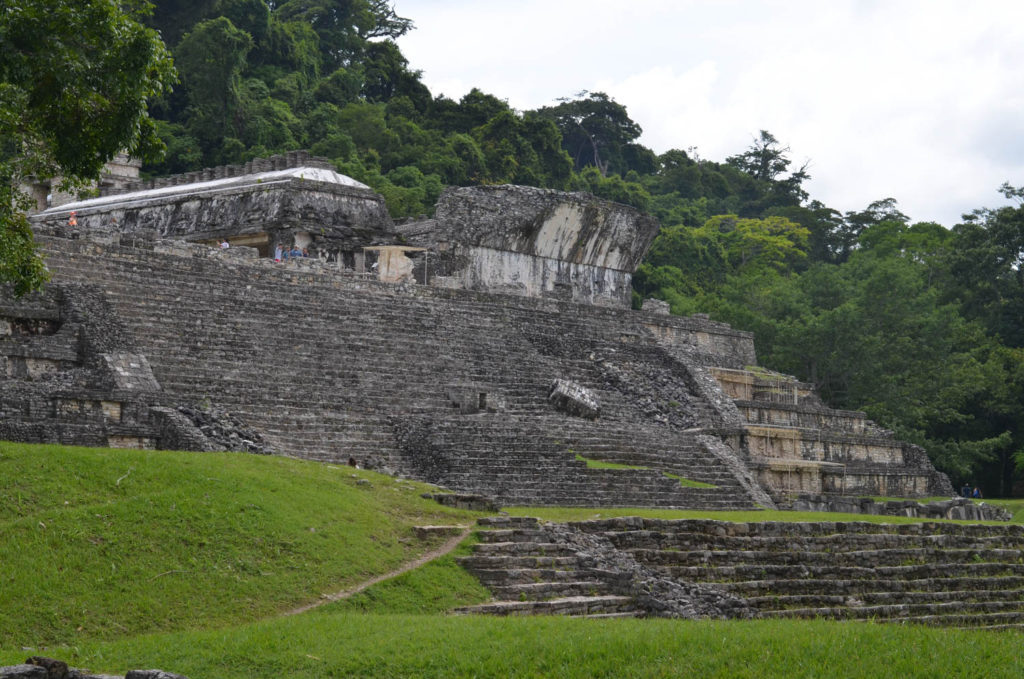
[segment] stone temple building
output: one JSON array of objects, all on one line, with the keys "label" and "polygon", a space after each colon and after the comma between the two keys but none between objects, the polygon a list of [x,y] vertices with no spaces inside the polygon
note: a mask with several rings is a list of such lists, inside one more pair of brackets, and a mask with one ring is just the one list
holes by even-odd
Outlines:
[{"label": "stone temple building", "polygon": [[[740,508],[786,506],[797,494],[919,496],[954,494],[920,448],[899,441],[859,413],[824,407],[809,384],[758,367],[752,335],[700,316],[676,317],[655,300],[630,310],[630,279],[658,231],[656,220],[633,209],[589,196],[510,185],[446,189],[432,218],[395,225],[379,195],[320,160],[299,153],[106,190],[99,197],[49,208],[31,218],[53,280],[43,293],[21,299],[0,295],[0,439],[170,449],[247,450],[369,466],[510,504]],[[309,254],[275,261],[278,247]],[[73,209],[78,227],[67,226]]]}]

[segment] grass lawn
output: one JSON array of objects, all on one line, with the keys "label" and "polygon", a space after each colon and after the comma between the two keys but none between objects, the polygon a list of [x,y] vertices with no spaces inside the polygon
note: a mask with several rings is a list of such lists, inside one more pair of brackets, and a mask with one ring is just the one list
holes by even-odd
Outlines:
[{"label": "grass lawn", "polygon": [[[550,617],[504,619],[447,615],[454,607],[487,601],[489,594],[454,561],[471,550],[473,536],[453,553],[350,597],[297,616],[280,616],[283,611],[390,571],[435,547],[438,541],[418,540],[412,526],[427,524],[469,524],[481,514],[449,509],[419,497],[429,487],[350,468],[273,457],[35,446],[0,442],[0,665],[15,664],[36,653],[99,672],[122,673],[129,669],[158,667],[193,678],[388,677],[918,677],[954,676],[1017,677],[1024,673],[1024,633],[819,621],[743,621],[591,620]],[[772,512],[691,512],[626,509],[510,508],[509,513],[562,521],[630,515],[746,521],[836,521],[845,518],[836,514]],[[914,519],[852,515],[849,520],[901,522]],[[1024,500],[1003,503],[1024,519]]]},{"label": "grass lawn", "polygon": [[227,453],[191,453],[77,448],[0,443],[0,648],[77,643],[86,639],[110,639],[147,632],[216,627],[264,618],[399,567],[439,543],[417,539],[412,526],[428,524],[472,524],[480,514],[447,508],[419,496],[430,486],[397,480],[362,470],[277,457]]},{"label": "grass lawn", "polygon": [[[281,679],[315,677],[362,677],[378,679],[405,677],[556,677],[562,679],[602,677],[724,677],[735,679],[842,677],[847,678],[976,676],[990,678],[1017,678],[1024,672],[1024,634],[1017,632],[984,632],[864,623],[735,621],[595,620],[549,617],[516,618],[317,613],[211,631],[144,636],[113,643],[92,643],[50,653],[93,671],[123,672],[125,668],[160,667],[196,678]],[[0,654],[0,664],[23,660],[22,654]]]}]

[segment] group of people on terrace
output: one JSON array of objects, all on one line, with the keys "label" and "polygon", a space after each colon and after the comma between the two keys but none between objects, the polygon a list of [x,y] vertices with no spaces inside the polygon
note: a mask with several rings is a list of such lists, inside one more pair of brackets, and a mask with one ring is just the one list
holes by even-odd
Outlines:
[{"label": "group of people on terrace", "polygon": [[293,245],[291,249],[285,248],[282,244],[278,244],[275,249],[274,254],[274,261],[279,263],[291,259],[308,258],[309,254],[306,248],[299,249],[297,246]]}]

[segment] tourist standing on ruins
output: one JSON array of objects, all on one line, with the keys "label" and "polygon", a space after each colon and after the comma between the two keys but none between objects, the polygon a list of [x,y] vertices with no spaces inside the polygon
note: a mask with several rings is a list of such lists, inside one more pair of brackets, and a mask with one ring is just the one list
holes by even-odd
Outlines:
[{"label": "tourist standing on ruins", "polygon": [[282,245],[278,244],[275,249],[274,261],[279,263],[282,261],[283,251]]}]

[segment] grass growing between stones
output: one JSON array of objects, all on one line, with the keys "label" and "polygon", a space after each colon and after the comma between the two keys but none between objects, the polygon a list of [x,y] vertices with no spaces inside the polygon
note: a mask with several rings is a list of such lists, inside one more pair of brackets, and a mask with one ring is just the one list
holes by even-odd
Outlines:
[{"label": "grass growing between stones", "polygon": [[1024,523],[1024,499],[996,499],[992,500],[985,500],[987,503],[1004,508],[1013,514],[1012,522],[1017,523]]},{"label": "grass growing between stones", "polygon": [[[634,465],[629,465],[598,460],[584,457],[578,453],[575,453],[575,460],[586,462],[587,468],[594,469],[648,470],[649,467]],[[692,480],[666,472],[661,472],[665,476],[677,480],[682,487],[701,488],[716,488],[714,485]]]},{"label": "grass growing between stones", "polygon": [[602,461],[584,457],[577,453],[575,455],[575,460],[586,462],[587,468],[594,469],[611,469],[634,470],[644,470],[649,468],[642,466],[621,464],[617,463]]},{"label": "grass growing between stones", "polygon": [[[845,678],[975,676],[990,678],[1019,677],[1024,669],[1024,635],[1018,632],[986,632],[863,623],[811,621],[746,621],[594,620],[547,617],[523,618],[337,614],[316,613],[213,631],[155,635],[111,643],[90,643],[58,653],[65,660],[94,671],[123,672],[125,667],[162,667],[193,677],[280,679],[315,677],[364,677],[378,679],[402,677],[535,677],[584,678],[725,677],[736,679],[839,677]],[[0,652],[0,664],[23,660],[22,654]]]},{"label": "grass growing between stones", "polygon": [[155,631],[219,627],[264,618],[399,567],[443,541],[422,542],[411,528],[416,524],[471,524],[479,514],[446,508],[420,497],[426,486],[347,467],[245,454],[118,450],[0,443],[0,648],[78,643],[87,639],[108,639]]},{"label": "grass growing between stones", "polygon": [[661,472],[665,476],[677,480],[681,486],[693,488],[716,488],[715,485],[688,479],[681,476],[665,472]]}]

